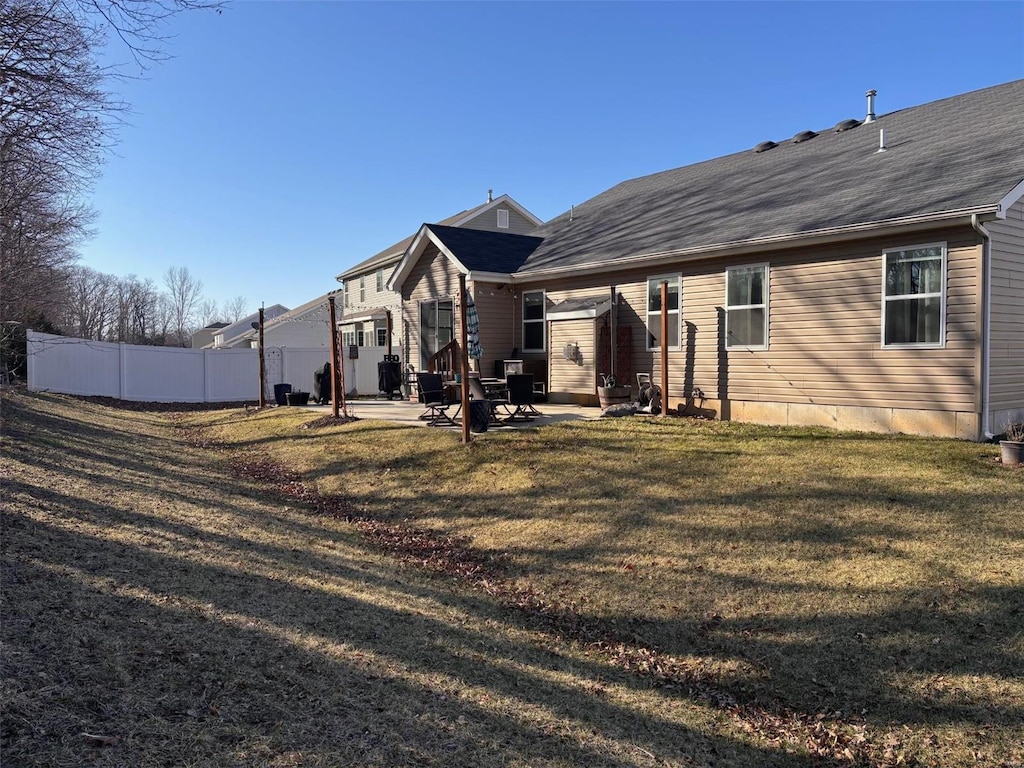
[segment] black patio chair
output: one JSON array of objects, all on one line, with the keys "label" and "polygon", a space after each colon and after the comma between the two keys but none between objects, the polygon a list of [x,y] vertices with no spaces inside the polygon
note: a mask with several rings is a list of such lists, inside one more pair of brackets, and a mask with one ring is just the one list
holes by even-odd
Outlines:
[{"label": "black patio chair", "polygon": [[426,406],[426,410],[417,418],[428,421],[428,425],[435,426],[442,423],[455,424],[454,420],[447,414],[447,410],[453,403],[446,398],[443,380],[440,374],[421,372],[416,375],[421,400]]},{"label": "black patio chair", "polygon": [[543,415],[533,407],[534,397],[534,378],[532,374],[510,374],[506,379],[509,405],[513,407],[506,421],[510,422],[519,419],[526,421],[533,420],[534,415]]},{"label": "black patio chair", "polygon": [[500,423],[496,409],[500,406],[507,408],[510,402],[507,399],[498,397],[488,396],[479,378],[472,376],[468,379],[469,385],[471,400],[484,401],[489,402],[490,408],[490,421],[493,423]]}]

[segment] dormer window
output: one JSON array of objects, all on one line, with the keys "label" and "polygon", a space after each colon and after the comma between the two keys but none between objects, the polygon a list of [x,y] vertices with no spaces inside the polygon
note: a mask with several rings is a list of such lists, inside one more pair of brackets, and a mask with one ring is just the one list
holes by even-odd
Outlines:
[{"label": "dormer window", "polygon": [[508,209],[499,208],[497,211],[497,227],[503,229],[509,228],[509,213]]}]

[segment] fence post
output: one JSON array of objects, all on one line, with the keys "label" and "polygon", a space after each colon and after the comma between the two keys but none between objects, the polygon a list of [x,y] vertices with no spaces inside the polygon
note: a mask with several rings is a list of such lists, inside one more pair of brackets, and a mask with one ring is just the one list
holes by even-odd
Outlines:
[{"label": "fence post", "polygon": [[203,394],[204,402],[210,402],[210,383],[209,358],[208,358],[210,350],[202,349],[203,357]]},{"label": "fence post", "polygon": [[125,342],[120,342],[118,359],[119,369],[119,394],[118,398],[123,400],[127,398],[127,347]]}]

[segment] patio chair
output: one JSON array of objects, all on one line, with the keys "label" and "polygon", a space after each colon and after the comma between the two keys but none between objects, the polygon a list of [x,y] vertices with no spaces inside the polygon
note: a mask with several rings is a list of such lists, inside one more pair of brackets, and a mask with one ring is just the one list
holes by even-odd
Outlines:
[{"label": "patio chair", "polygon": [[421,372],[417,374],[417,379],[421,400],[426,406],[426,410],[417,418],[428,421],[428,425],[435,426],[441,423],[454,424],[454,420],[447,414],[447,410],[453,403],[446,398],[443,380],[440,374]]},{"label": "patio chair", "polygon": [[543,415],[533,407],[534,395],[534,378],[532,374],[517,374],[507,376],[506,380],[508,388],[508,399],[510,406],[514,407],[506,421],[510,422],[519,419],[526,421],[533,420],[533,415]]},{"label": "patio chair", "polygon": [[486,392],[479,378],[471,375],[468,380],[471,399],[479,401],[485,401],[489,403],[490,407],[490,421],[493,423],[500,423],[496,411],[498,406],[508,407],[509,400],[502,398],[489,397]]}]

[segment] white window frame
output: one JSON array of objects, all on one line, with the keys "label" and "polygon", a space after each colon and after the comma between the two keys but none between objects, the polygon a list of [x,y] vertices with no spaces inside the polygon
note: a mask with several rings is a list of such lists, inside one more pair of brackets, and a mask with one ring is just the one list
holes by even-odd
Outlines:
[{"label": "white window frame", "polygon": [[360,292],[360,304],[364,304],[366,301],[365,276],[360,276],[359,290]]},{"label": "white window frame", "polygon": [[676,315],[676,333],[679,344],[667,347],[669,351],[680,351],[682,347],[682,322],[683,286],[681,273],[666,274],[649,277],[646,282],[645,303],[645,345],[647,351],[660,351],[661,346],[649,346],[652,335],[651,330],[651,316],[657,316],[657,330],[660,335],[662,310],[653,313],[650,307],[651,284],[656,282],[659,286],[663,282],[670,282],[677,281],[679,298],[677,310],[667,310],[669,317],[669,322],[672,322],[671,315]]},{"label": "white window frame", "polygon": [[356,339],[355,330],[342,331],[342,345],[345,347],[356,346]]},{"label": "white window frame", "polygon": [[[522,294],[522,303],[521,307],[522,313],[522,336],[523,352],[546,352],[546,325],[547,321],[546,312],[547,302],[545,289],[524,291]],[[539,319],[526,319],[526,296],[540,293],[541,299],[542,317]],[[540,324],[541,328],[541,332],[542,344],[540,348],[530,348],[526,347],[526,328],[527,324]]]},{"label": "white window frame", "polygon": [[[769,349],[770,321],[770,280],[771,272],[769,263],[750,264],[736,265],[725,270],[725,293],[723,305],[725,312],[725,346],[727,350],[740,350],[763,351]],[[730,342],[729,321],[731,310],[749,310],[763,308],[764,312],[764,343],[759,345],[734,344]],[[754,270],[760,269],[764,272],[763,281],[764,291],[763,304],[729,305],[729,273],[745,270]]]},{"label": "white window frame", "polygon": [[343,304],[344,308],[350,308],[350,301],[351,287],[346,283],[344,287],[343,298]]},{"label": "white window frame", "polygon": [[376,269],[376,291],[379,293],[384,290],[384,271],[383,267]]},{"label": "white window frame", "polygon": [[379,327],[375,329],[376,339],[375,339],[377,347],[386,347],[387,343],[387,328]]},{"label": "white window frame", "polygon": [[[882,275],[881,292],[882,296],[880,341],[882,349],[943,349],[946,345],[947,286],[948,278],[948,250],[946,242],[925,243],[884,249],[882,253]],[[888,254],[939,247],[941,251],[941,283],[939,292],[912,294],[897,294],[891,297],[887,293]],[[939,342],[886,343],[887,308],[890,301],[912,298],[919,299],[934,298],[940,297]]]},{"label": "white window frame", "polygon": [[510,226],[510,217],[508,209],[498,208],[497,211],[497,220],[496,218],[497,227],[501,229],[508,229]]}]

